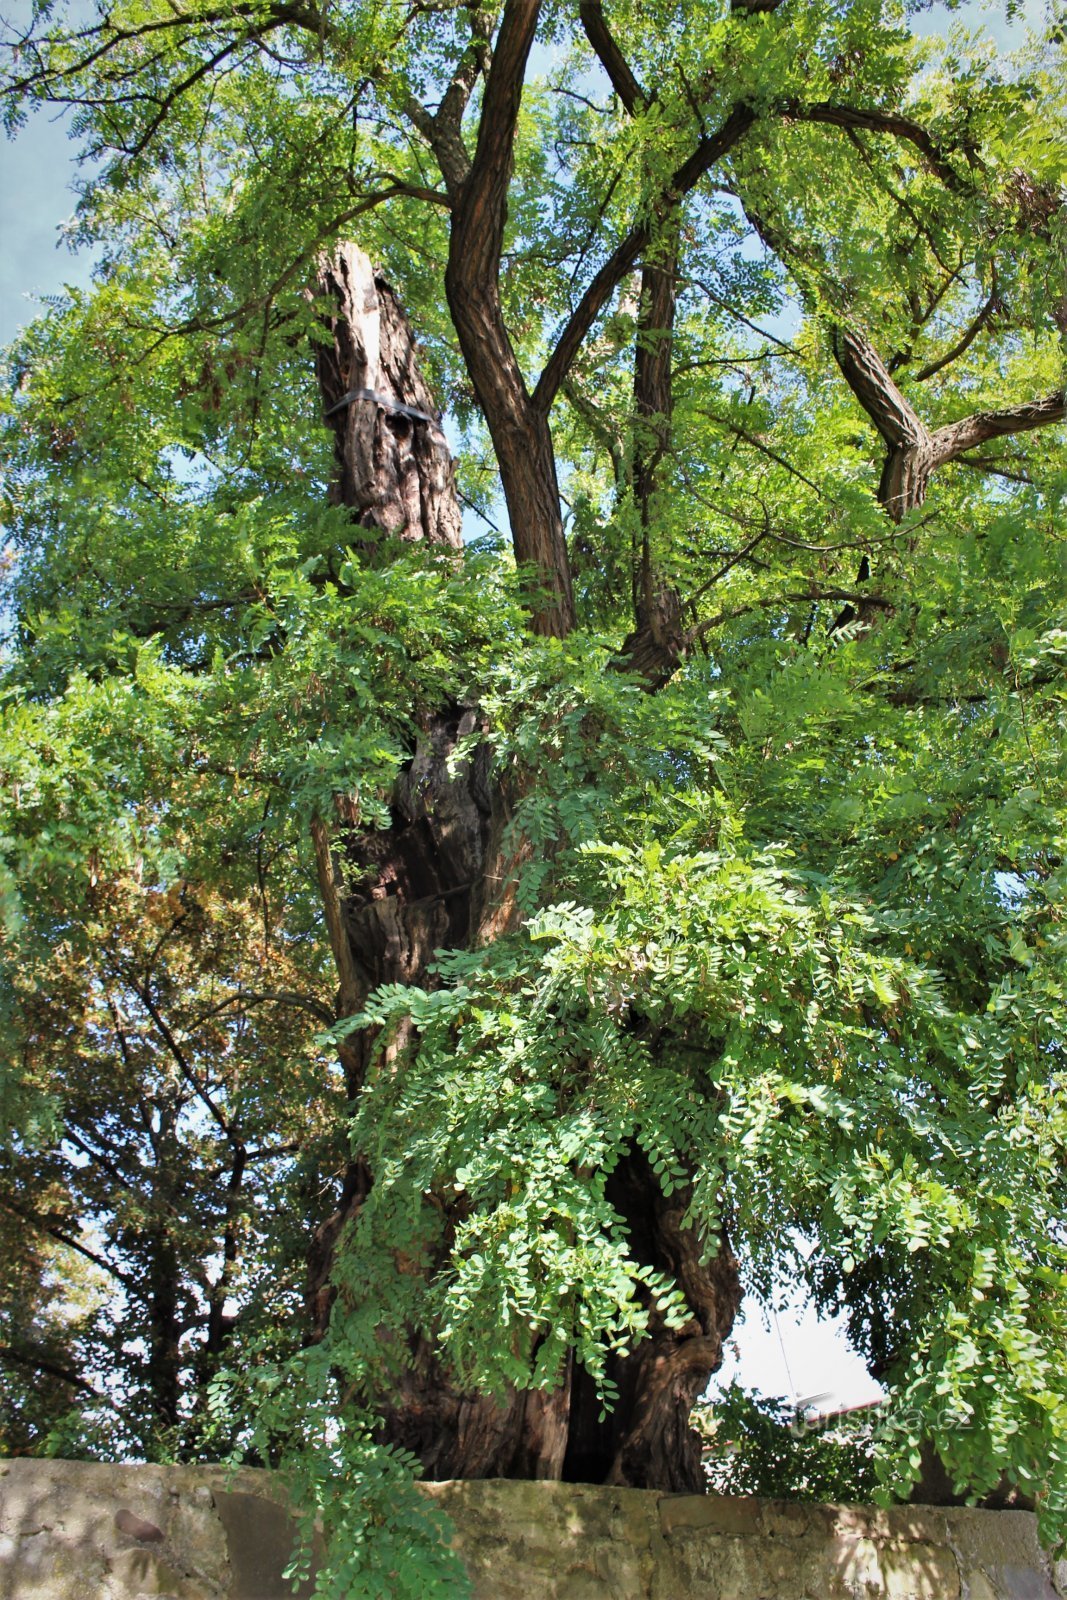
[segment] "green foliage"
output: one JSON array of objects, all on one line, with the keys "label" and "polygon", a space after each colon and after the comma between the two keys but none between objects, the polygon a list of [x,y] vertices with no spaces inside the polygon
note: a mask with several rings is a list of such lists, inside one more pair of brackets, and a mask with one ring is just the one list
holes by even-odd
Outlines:
[{"label": "green foliage", "polygon": [[[618,45],[650,94],[632,108],[610,90],[570,9],[545,5],[516,135],[498,295],[527,386],[621,237],[648,222],[645,264],[679,249],[671,436],[645,522],[634,492],[634,460],[657,430],[634,410],[635,293],[624,280],[585,340],[551,414],[580,624],[563,642],[530,635],[515,567],[496,538],[443,553],[383,539],[369,560],[347,513],[327,503],[331,466],[311,365],[323,311],[306,292],[316,254],[351,234],[382,263],[408,305],[459,444],[459,487],[481,517],[500,520],[496,467],[441,289],[455,204],[416,106],[479,74],[481,13],[394,4],[177,10],[162,0],[118,0],[83,24],[46,5],[14,49],[4,100],[13,123],[41,102],[76,103],[75,134],[98,159],[73,231],[102,252],[94,286],[55,304],[13,347],[2,419],[5,470],[0,838],[0,1193],[5,1267],[0,1349],[15,1397],[0,1414],[5,1449],[283,1460],[330,1546],[324,1595],[459,1594],[462,1579],[401,1455],[382,1446],[376,1420],[422,1333],[452,1380],[488,1391],[552,1387],[575,1358],[614,1404],[608,1356],[637,1346],[655,1311],[685,1321],[679,1285],[641,1261],[607,1191],[620,1159],[640,1150],[712,1258],[725,1237],[757,1290],[790,1276],[837,1311],[890,1392],[872,1466],[884,1494],[906,1494],[931,1442],[964,1493],[983,1494],[1004,1472],[1035,1496],[1050,1543],[1067,1529],[1065,935],[1067,796],[1062,429],[1005,434],[938,470],[925,503],[894,522],[877,496],[885,442],[837,374],[827,322],[864,326],[928,430],[1063,387],[1063,39],[996,61],[976,36],[922,43],[896,3],[607,8]],[[432,714],[463,705],[481,717],[457,763],[485,745],[508,813],[500,841],[522,923],[483,948],[441,951],[426,987],[388,986],[338,1022],[309,824],[339,816],[376,845],[389,842],[392,788]],[[335,1259],[336,1309],[322,1345],[299,1350],[299,1259],[310,1224],[330,1211],[349,1149],[375,1180]],[[820,1445],[788,1465],[775,1409],[731,1398],[750,1443],[730,1482],[839,1493],[845,1464]],[[659,584],[679,596],[685,657],[654,695],[623,659],[643,546]],[[670,216],[662,197],[693,147],[740,105],[753,125]],[[365,1091],[347,1108],[333,1051],[355,1028],[380,1030]],[[461,126],[473,155],[481,86]]]},{"label": "green foliage", "polygon": [[[391,1030],[412,1020],[419,1040],[398,1069],[390,1053],[360,1099],[351,1135],[377,1176],[337,1273],[340,1289],[357,1288],[342,1336],[370,1364],[378,1331],[426,1316],[419,1277],[395,1274],[395,1253],[430,1260],[440,1224],[421,1196],[461,1187],[466,1206],[429,1312],[464,1381],[550,1385],[568,1348],[601,1377],[605,1352],[639,1338],[650,1292],[671,1315],[670,1285],[642,1276],[603,1188],[622,1152],[643,1148],[665,1192],[686,1185],[689,1220],[713,1255],[724,1220],[754,1282],[770,1287],[786,1256],[825,1301],[851,1306],[854,1333],[886,1369],[905,1420],[880,1432],[879,1469],[899,1493],[917,1473],[920,1417],[953,1473],[980,1492],[993,1487],[1006,1461],[1022,1484],[1041,1484],[1050,1514],[1064,1491],[1055,1378],[1064,1336],[1063,1251],[1057,1233],[1065,1132],[1058,1024],[1050,1007],[1061,986],[1062,958],[1019,967],[1006,944],[996,950],[1013,972],[978,1016],[961,1006],[948,974],[910,957],[890,909],[850,900],[823,875],[793,867],[786,849],[753,851],[729,801],[681,791],[643,814],[645,845],[582,844],[573,858],[586,903],[558,902],[482,954],[441,957],[445,989],[380,991],[359,1024]],[[784,1216],[820,1241],[809,1262],[782,1237]],[[876,1308],[851,1291],[873,1275],[880,1289]],[[368,1272],[379,1287],[365,1299]]]},{"label": "green foliage", "polygon": [[181,1459],[203,1454],[206,1385],[222,1359],[275,1323],[288,1326],[294,1348],[310,1190],[318,1167],[330,1160],[341,1102],[309,1045],[325,1010],[299,986],[313,978],[264,904],[228,901],[202,884],[145,882],[95,857],[81,923],[70,917],[70,882],[64,883],[65,923],[39,871],[37,913],[48,910],[47,947],[39,952],[29,938],[4,951],[8,986],[3,1038],[21,1069],[21,1088],[48,1108],[49,1122],[9,1127],[0,1159],[0,1223],[10,1278],[0,1311],[2,1353],[19,1378],[39,1373],[66,1403],[21,1392],[4,1424],[5,1449],[109,1458]]},{"label": "green foliage", "polygon": [[813,1425],[782,1401],[756,1395],[735,1384],[698,1413],[698,1425],[705,1437],[705,1460],[712,1492],[729,1495],[753,1495],[779,1499],[848,1502],[869,1500],[876,1486],[871,1459],[871,1420],[863,1414],[822,1419]]},{"label": "green foliage", "polygon": [[[413,1484],[418,1463],[404,1452],[375,1442],[373,1415],[341,1402],[337,1384],[352,1377],[352,1355],[330,1339],[283,1361],[276,1340],[266,1336],[248,1350],[252,1360],[239,1370],[222,1368],[209,1387],[209,1434],[235,1442],[234,1463],[250,1459],[271,1463],[281,1472],[304,1539],[286,1572],[295,1585],[316,1571],[316,1600],[422,1600],[466,1600],[470,1584],[462,1561],[450,1547],[451,1524]],[[336,1361],[344,1363],[343,1380]]]}]

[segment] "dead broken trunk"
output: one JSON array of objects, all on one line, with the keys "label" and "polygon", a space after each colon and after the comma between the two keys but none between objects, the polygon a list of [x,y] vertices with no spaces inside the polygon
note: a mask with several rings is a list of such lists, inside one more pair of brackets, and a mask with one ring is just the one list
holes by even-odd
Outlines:
[{"label": "dead broken trunk", "polygon": [[[683,1328],[670,1328],[653,1312],[649,1336],[630,1353],[611,1358],[620,1401],[606,1418],[588,1375],[571,1361],[555,1391],[512,1391],[503,1403],[457,1388],[433,1341],[411,1335],[409,1365],[393,1394],[375,1399],[384,1438],[415,1453],[432,1479],[497,1476],[602,1481],[674,1491],[702,1491],[699,1439],[688,1423],[692,1406],[718,1364],[741,1298],[736,1264],[727,1247],[711,1264],[701,1262],[696,1238],[682,1226],[685,1194],[665,1198],[644,1155],[633,1149],[611,1175],[607,1194],[628,1229],[634,1259],[672,1276],[685,1295],[692,1314]],[[339,796],[336,815],[315,824],[315,842],[325,913],[340,980],[339,1014],[350,1014],[381,983],[427,984],[434,950],[481,945],[516,923],[513,897],[515,863],[500,853],[507,801],[490,773],[487,753],[450,772],[448,759],[458,739],[477,725],[474,710],[448,705],[428,720],[392,795],[390,830],[362,830],[354,808]],[[344,245],[321,268],[319,290],[336,308],[329,320],[332,341],[317,356],[325,414],[336,435],[337,499],[350,508],[374,560],[381,533],[455,548],[461,523],[448,454],[432,398],[418,371],[411,333],[394,294],[360,251]],[[310,1257],[310,1303],[319,1333],[329,1318],[331,1265],[339,1236],[367,1194],[374,1177],[358,1159],[350,1164],[338,1209],[317,1231]],[[366,1035],[354,1037],[343,1053],[350,1092],[358,1097],[375,1041]]]}]

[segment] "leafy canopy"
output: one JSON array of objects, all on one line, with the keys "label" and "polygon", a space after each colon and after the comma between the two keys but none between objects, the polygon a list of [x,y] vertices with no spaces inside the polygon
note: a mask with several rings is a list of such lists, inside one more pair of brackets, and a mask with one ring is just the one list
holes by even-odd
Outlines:
[{"label": "leafy canopy", "polygon": [[[635,1261],[604,1185],[623,1152],[639,1147],[712,1254],[724,1229],[756,1288],[803,1279],[824,1306],[838,1306],[892,1396],[876,1462],[883,1484],[906,1493],[929,1438],[961,1487],[980,1495],[1006,1473],[1036,1499],[1051,1541],[1067,1527],[1065,1158],[1065,602],[1062,428],[1000,429],[937,470],[925,501],[893,519],[877,489],[890,437],[834,364],[836,329],[860,325],[929,431],[1062,393],[1066,230],[1063,36],[1000,63],[965,27],[924,44],[896,4],[612,6],[611,30],[639,94],[604,67],[572,6],[545,5],[516,123],[496,291],[518,368],[559,376],[552,419],[578,625],[564,640],[531,636],[530,579],[492,529],[504,521],[490,440],[442,293],[458,165],[479,157],[498,13],[438,6],[119,3],[79,19],[43,6],[15,47],[6,101],[15,120],[38,101],[73,103],[72,130],[94,157],[76,235],[102,252],[94,288],[52,308],[12,349],[4,421],[8,540],[0,846],[5,934],[4,1080],[11,1184],[33,1216],[131,1275],[158,1214],[103,1181],[105,1148],[160,1103],[187,1105],[183,1211],[161,1229],[186,1266],[225,1246],[215,1154],[281,1135],[301,1156],[260,1187],[271,1225],[244,1220],[247,1293],[233,1336],[253,1350],[274,1305],[264,1277],[314,1205],[315,1130],[328,1122],[327,1068],[281,993],[301,993],[335,1038],[373,1024],[383,1049],[347,1130],[376,1180],[337,1262],[338,1305],[326,1344],[295,1359],[320,1407],[178,1362],[185,1418],[208,1408],[226,1435],[268,1453],[303,1426],[323,1471],[360,1470],[387,1501],[403,1460],[373,1453],[374,1401],[402,1364],[404,1329],[433,1330],[463,1383],[551,1386],[572,1350],[613,1400],[604,1355],[640,1340],[652,1302],[679,1316],[675,1286]],[[455,703],[480,706],[496,772],[518,798],[510,823],[524,926],[482,950],[441,954],[432,988],[380,990],[357,1019],[336,1019],[307,827],[342,798],[366,828],[388,829],[390,788],[428,714]],[[382,264],[409,308],[453,430],[471,537],[460,556],[398,543],[363,562],[346,512],[327,503],[331,465],[310,362],[322,308],[306,293],[316,253],[351,234]],[[637,265],[677,260],[672,415],[651,501],[638,505],[633,475],[656,424],[634,410]],[[681,598],[685,649],[658,693],[619,663],[641,559]],[[132,1394],[136,1367],[88,1336],[85,1310],[36,1352],[93,1384],[115,1362]],[[118,981],[174,1003],[189,1075],[114,989]],[[459,1192],[466,1214],[430,1284],[414,1267],[441,1254],[431,1195]],[[733,117],[743,132],[684,190],[685,161]],[[597,300],[616,246],[638,231],[634,257]],[[190,1019],[219,998],[233,1021],[198,1034]],[[193,923],[157,949],[154,930],[184,906]],[[565,374],[551,368],[562,331],[580,335]],[[362,1551],[380,1501],[340,1541]]]}]

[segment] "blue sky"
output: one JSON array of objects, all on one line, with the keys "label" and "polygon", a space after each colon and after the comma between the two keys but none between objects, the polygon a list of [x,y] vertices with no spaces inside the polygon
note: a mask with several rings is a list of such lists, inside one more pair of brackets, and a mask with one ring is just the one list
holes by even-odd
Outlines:
[{"label": "blue sky", "polygon": [[14,141],[0,140],[0,345],[8,343],[20,327],[33,318],[38,308],[30,296],[57,292],[67,283],[83,285],[89,282],[92,261],[85,255],[75,255],[63,244],[60,230],[75,208],[75,197],[70,187],[76,171],[72,158],[74,149],[67,136],[65,122],[49,111],[37,114]]},{"label": "blue sky", "polygon": [[[6,344],[39,310],[39,296],[58,293],[65,284],[84,286],[90,281],[92,258],[71,253],[62,242],[62,227],[75,209],[73,147],[67,137],[65,119],[50,111],[36,114],[12,142],[0,140],[0,345]],[[735,1376],[749,1386],[794,1400],[817,1394],[830,1396],[826,1404],[852,1405],[880,1394],[837,1326],[820,1318],[796,1296],[773,1314],[749,1296],[718,1382]],[[1039,26],[1046,12],[1045,0],[1025,0],[1009,23],[1006,0],[972,1],[951,14],[939,3],[917,20],[920,32],[934,34],[955,21],[986,28],[1002,50],[1021,44],[1027,24]],[[6,18],[17,23],[29,12],[24,0],[5,8]]]}]

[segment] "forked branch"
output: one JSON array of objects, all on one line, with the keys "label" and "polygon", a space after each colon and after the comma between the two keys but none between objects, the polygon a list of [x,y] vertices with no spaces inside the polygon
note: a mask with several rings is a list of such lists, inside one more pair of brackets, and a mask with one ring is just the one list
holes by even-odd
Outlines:
[{"label": "forked branch", "polygon": [[936,469],[988,440],[1035,429],[1061,421],[1067,413],[1067,399],[1063,388],[1037,400],[993,411],[980,411],[930,432],[893,380],[869,338],[855,326],[836,325],[831,332],[832,349],[843,376],[887,446],[878,497],[895,522],[924,502],[930,477]]}]

